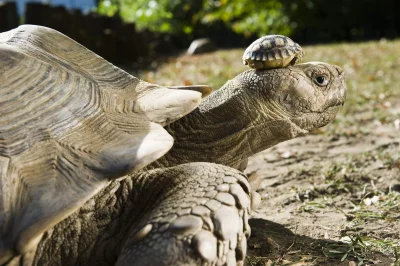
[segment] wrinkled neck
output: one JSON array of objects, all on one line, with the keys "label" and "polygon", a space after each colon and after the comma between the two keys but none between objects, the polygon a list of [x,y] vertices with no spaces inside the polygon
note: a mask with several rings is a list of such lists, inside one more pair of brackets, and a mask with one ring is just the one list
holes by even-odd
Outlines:
[{"label": "wrinkled neck", "polygon": [[175,138],[174,147],[162,158],[153,164],[152,167],[169,166],[192,162],[212,162],[235,167],[243,160],[282,141],[292,138],[292,133],[288,133],[287,128],[292,126],[289,120],[283,118],[272,102],[263,106],[252,100],[254,96],[250,97],[244,85],[235,79],[227,82],[223,87],[206,98],[198,108],[188,115],[166,127],[167,131]]}]

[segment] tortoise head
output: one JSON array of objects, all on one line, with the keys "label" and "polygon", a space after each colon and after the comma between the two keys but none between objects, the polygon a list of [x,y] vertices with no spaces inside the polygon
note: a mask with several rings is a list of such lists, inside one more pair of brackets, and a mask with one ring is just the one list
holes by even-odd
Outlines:
[{"label": "tortoise head", "polygon": [[340,107],[344,103],[346,95],[346,88],[343,71],[339,67],[324,63],[312,62],[282,68],[265,70],[257,70],[251,69],[243,72],[227,82],[223,87],[206,97],[195,111],[172,124],[168,128],[169,133],[174,136],[175,142],[174,146],[159,164],[171,166],[185,162],[204,161],[218,163],[235,167],[246,158],[279,143],[305,134],[314,129],[324,126],[333,120]]},{"label": "tortoise head", "polygon": [[291,83],[287,87],[283,87],[277,94],[273,96],[280,104],[285,112],[289,114],[290,120],[304,130],[309,131],[326,125],[334,119],[340,107],[344,104],[346,97],[346,93],[345,74],[343,70],[337,66],[319,62],[310,62],[295,66],[290,69],[295,78],[291,79]]},{"label": "tortoise head", "polygon": [[249,97],[269,121],[271,116],[276,120],[288,120],[294,124],[293,127],[297,126],[297,130],[306,133],[312,130],[326,125],[334,119],[339,109],[344,103],[346,96],[346,92],[345,75],[343,70],[337,66],[332,65],[320,62],[309,62],[284,68],[261,71],[250,71],[243,73],[246,77],[246,80],[251,81],[250,89],[246,91],[253,95]]}]

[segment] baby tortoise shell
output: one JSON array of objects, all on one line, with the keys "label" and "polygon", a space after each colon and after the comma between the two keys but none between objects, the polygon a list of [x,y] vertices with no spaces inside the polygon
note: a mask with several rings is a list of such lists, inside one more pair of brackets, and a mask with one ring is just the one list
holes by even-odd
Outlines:
[{"label": "baby tortoise shell", "polygon": [[304,52],[300,45],[296,43],[288,37],[280,35],[268,35],[260,38],[253,42],[245,51],[242,58],[244,64],[254,69],[262,69],[283,68],[301,62]]}]

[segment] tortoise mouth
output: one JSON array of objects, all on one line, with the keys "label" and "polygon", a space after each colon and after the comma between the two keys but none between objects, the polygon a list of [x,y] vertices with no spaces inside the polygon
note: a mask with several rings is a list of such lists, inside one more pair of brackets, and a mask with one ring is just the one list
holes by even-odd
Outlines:
[{"label": "tortoise mouth", "polygon": [[332,99],[331,99],[327,102],[326,102],[325,106],[322,111],[321,113],[330,112],[334,109],[337,109],[343,106],[345,102],[345,97],[336,97]]},{"label": "tortoise mouth", "polygon": [[314,112],[304,113],[300,116],[296,118],[292,119],[292,122],[302,129],[304,130],[311,131],[324,126],[328,124],[334,120],[336,116],[336,115],[343,104],[343,102],[341,102],[334,105],[331,105],[325,108],[326,109],[322,112]]},{"label": "tortoise mouth", "polygon": [[329,114],[333,114],[335,116],[340,108],[343,106],[343,103],[339,104],[338,104],[331,106],[327,107],[324,112],[325,113],[329,115]]},{"label": "tortoise mouth", "polygon": [[323,112],[329,112],[334,109],[338,109],[344,105],[344,101],[339,101],[326,107]]}]

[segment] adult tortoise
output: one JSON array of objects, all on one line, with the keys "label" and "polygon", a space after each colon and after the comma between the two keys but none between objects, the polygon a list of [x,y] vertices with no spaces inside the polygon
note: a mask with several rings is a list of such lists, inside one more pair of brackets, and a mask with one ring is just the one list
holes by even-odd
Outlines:
[{"label": "adult tortoise", "polygon": [[219,90],[211,94],[191,113],[177,120],[199,105],[201,94],[208,94],[207,86],[194,86],[188,90],[172,89],[144,82],[124,72],[57,31],[43,27],[26,25],[0,35],[0,174],[0,264],[20,265],[242,265],[246,252],[246,240],[250,233],[248,220],[253,192],[245,176],[234,168],[255,153],[329,123],[345,100],[346,90],[343,71],[338,67],[324,63],[312,62],[283,68],[259,71],[249,69],[230,80]]}]

